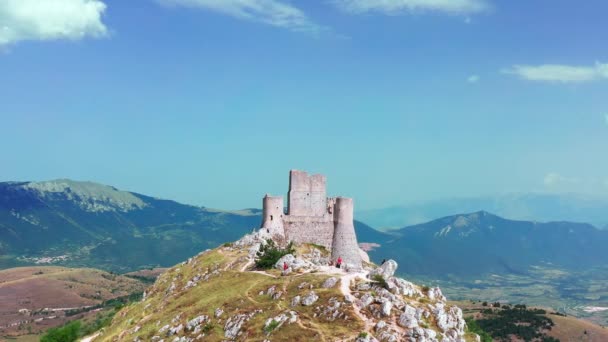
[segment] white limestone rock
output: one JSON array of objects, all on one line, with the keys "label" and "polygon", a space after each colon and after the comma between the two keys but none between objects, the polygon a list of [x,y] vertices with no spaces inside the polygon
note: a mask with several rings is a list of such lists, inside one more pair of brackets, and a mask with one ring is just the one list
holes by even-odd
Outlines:
[{"label": "white limestone rock", "polygon": [[187,323],[186,328],[187,330],[192,331],[196,329],[200,325],[209,321],[209,317],[205,315],[201,315],[199,316],[194,318]]},{"label": "white limestone rock", "polygon": [[301,304],[305,306],[309,306],[315,303],[319,298],[319,297],[314,291],[310,291],[309,293],[302,298]]},{"label": "white limestone rock", "polygon": [[372,280],[375,275],[379,275],[386,280],[393,276],[398,266],[397,262],[391,259],[387,261],[379,267],[378,267],[370,272],[369,276]]},{"label": "white limestone rock", "polygon": [[169,329],[168,335],[170,336],[179,334],[180,333],[183,331],[184,327],[181,323],[180,325],[177,326]]},{"label": "white limestone rock", "polygon": [[338,279],[334,277],[329,277],[331,278],[326,279],[322,285],[323,288],[333,288],[336,284],[338,281]]},{"label": "white limestone rock", "polygon": [[452,306],[447,309],[444,303],[440,302],[433,305],[429,305],[437,323],[437,327],[445,334],[450,336],[456,340],[464,336],[466,324],[462,314],[462,310],[456,306]]},{"label": "white limestone rock", "polygon": [[301,298],[298,294],[298,296],[295,296],[291,301],[290,305],[293,307],[294,307],[300,304],[301,302]]},{"label": "white limestone rock", "polygon": [[298,271],[300,270],[307,271],[318,268],[314,264],[307,260],[298,258],[291,254],[287,254],[279,259],[275,264],[275,269],[283,270],[284,266],[285,262],[290,270],[294,271]]},{"label": "white limestone rock", "polygon": [[381,314],[384,316],[390,316],[393,305],[393,304],[390,300],[386,300],[382,303],[381,310]]},{"label": "white limestone rock", "polygon": [[297,320],[298,316],[296,312],[294,311],[287,311],[285,312],[280,314],[274,317],[270,318],[267,319],[264,325],[264,330],[267,330],[269,326],[273,323],[273,321],[278,323],[278,325],[272,330],[276,330],[280,328],[283,324],[287,322],[288,324],[295,323]]},{"label": "white limestone rock", "polygon": [[446,301],[446,298],[442,293],[441,289],[437,287],[435,287],[430,289],[429,290],[427,294],[427,295],[431,300]]},{"label": "white limestone rock", "polygon": [[385,342],[396,342],[400,340],[398,335],[396,332],[392,331],[382,331],[381,333],[376,336],[378,336],[380,341]]},{"label": "white limestone rock", "polygon": [[398,322],[399,325],[405,328],[412,329],[418,327],[418,321],[414,316],[404,312],[400,316]]},{"label": "white limestone rock", "polygon": [[387,281],[387,283],[395,286],[391,288],[391,292],[400,295],[408,296],[409,297],[417,295],[422,296],[422,292],[419,290],[417,286],[410,282],[403,279],[394,277],[390,277]]},{"label": "white limestone rock", "polygon": [[224,334],[225,338],[233,340],[237,338],[241,333],[242,325],[250,319],[255,315],[262,312],[262,310],[257,310],[247,314],[238,314],[229,318],[226,322],[224,326]]},{"label": "white limestone rock", "polygon": [[371,304],[375,300],[374,296],[369,293],[365,293],[361,298],[360,301],[361,305],[359,306],[362,308],[364,308]]},{"label": "white limestone rock", "polygon": [[311,247],[309,252],[308,254],[304,254],[303,257],[308,260],[313,264],[317,266],[324,266],[328,265],[330,261],[328,257],[323,257],[322,253],[316,248],[312,247]]},{"label": "white limestone rock", "polygon": [[355,342],[378,342],[378,340],[369,334],[364,334],[366,335],[361,335],[356,338]]}]

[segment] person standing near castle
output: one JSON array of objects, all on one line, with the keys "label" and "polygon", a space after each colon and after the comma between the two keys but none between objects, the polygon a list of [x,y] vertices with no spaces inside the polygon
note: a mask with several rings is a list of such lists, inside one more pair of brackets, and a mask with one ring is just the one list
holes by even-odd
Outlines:
[{"label": "person standing near castle", "polygon": [[337,260],[336,266],[337,268],[341,268],[342,260],[342,259],[340,255]]}]

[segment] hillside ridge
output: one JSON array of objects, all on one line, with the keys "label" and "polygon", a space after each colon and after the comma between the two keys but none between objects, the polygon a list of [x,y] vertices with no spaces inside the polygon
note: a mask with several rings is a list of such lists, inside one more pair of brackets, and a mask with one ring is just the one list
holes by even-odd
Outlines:
[{"label": "hillside ridge", "polygon": [[473,341],[476,337],[466,333],[462,312],[458,307],[448,304],[440,289],[421,287],[393,275],[398,266],[392,259],[379,266],[367,263],[361,271],[349,273],[328,264],[329,254],[325,248],[309,244],[297,244],[295,255],[289,254],[277,261],[273,270],[254,269],[255,252],[271,237],[262,231],[247,235],[234,243],[203,252],[172,268],[162,275],[146,293],[142,302],[130,305],[118,313],[111,326],[101,331],[93,341],[194,341],[203,339],[213,341],[227,340],[238,341],[279,341],[291,339],[297,341],[319,340],[324,341],[391,341],[405,339],[420,341]]}]

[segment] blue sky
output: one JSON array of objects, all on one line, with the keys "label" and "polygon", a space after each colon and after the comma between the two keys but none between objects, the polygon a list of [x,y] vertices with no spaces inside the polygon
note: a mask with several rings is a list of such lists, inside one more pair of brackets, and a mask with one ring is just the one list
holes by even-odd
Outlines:
[{"label": "blue sky", "polygon": [[0,180],[43,180],[61,178],[98,181],[124,189],[199,205],[231,209],[258,206],[264,193],[285,194],[289,168],[303,169],[327,174],[329,193],[355,197],[357,208],[374,208],[439,198],[536,191],[608,194],[608,21],[608,2],[600,0],[580,2],[547,0],[529,1],[434,0],[320,0],[316,1],[246,0],[3,0],[0,4]]}]

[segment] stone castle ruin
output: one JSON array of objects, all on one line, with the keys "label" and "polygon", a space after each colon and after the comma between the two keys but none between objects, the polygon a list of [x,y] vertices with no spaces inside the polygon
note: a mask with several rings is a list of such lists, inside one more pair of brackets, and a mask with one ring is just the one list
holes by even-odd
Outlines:
[{"label": "stone castle ruin", "polygon": [[331,258],[334,263],[340,256],[348,268],[357,269],[362,268],[362,256],[357,241],[353,220],[353,199],[343,197],[327,198],[326,193],[326,176],[318,174],[310,175],[305,171],[291,170],[290,174],[287,210],[284,210],[284,201],[282,196],[271,196],[267,194],[263,199],[263,215],[261,228],[273,236],[299,243],[313,243],[323,246],[331,251]]}]

